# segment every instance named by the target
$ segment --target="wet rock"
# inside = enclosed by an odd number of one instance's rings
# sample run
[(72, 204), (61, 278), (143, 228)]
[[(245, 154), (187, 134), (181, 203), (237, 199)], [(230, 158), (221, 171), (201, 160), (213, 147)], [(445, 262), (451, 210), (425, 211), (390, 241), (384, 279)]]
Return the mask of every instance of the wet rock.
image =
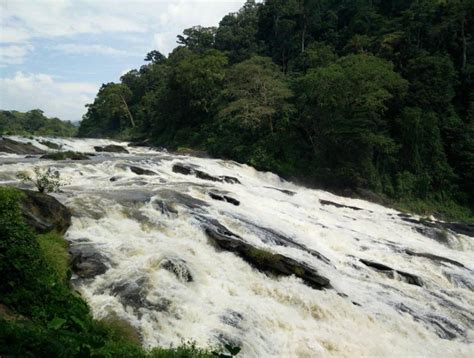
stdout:
[(227, 202), (233, 205), (238, 206), (240, 205), (240, 202), (238, 200), (226, 195), (217, 193), (215, 192), (209, 192), (208, 194), (211, 198), (215, 200)]
[(190, 175), (194, 173), (194, 169), (188, 166), (182, 165), (184, 164), (177, 164), (173, 165), (172, 170), (173, 172), (185, 175)]
[(121, 146), (117, 145), (107, 145), (105, 146), (94, 146), (95, 151), (97, 152), (101, 152), (120, 153), (129, 153), (129, 151), (125, 148)]
[(108, 180), (111, 182), (115, 182), (120, 179), (118, 178), (120, 177), (115, 176), (113, 177), (112, 177)]
[(396, 270), (390, 267), (383, 264), (371, 261), (360, 259), (359, 261), (365, 265), (374, 269), (386, 275), (390, 278), (395, 278), (397, 274), (405, 282), (409, 284), (418, 286), (422, 287), (423, 283), (421, 279), (417, 276), (403, 271)]
[(60, 152), (48, 153), (41, 156), (40, 159), (46, 159), (58, 161), (63, 160), (89, 160), (90, 158), (89, 156), (83, 153), (70, 151), (62, 151)]
[(441, 223), (441, 224), (444, 228), (463, 235), (471, 237), (474, 237), (474, 225), (472, 224), (458, 223)]
[(2, 137), (0, 140), (0, 152), (10, 153), (17, 154), (43, 154), (46, 152), (34, 146), (30, 143), (25, 143), (16, 141), (8, 138)]
[(240, 182), (237, 178), (229, 176), (213, 176), (209, 174), (188, 165), (177, 163), (172, 168), (173, 172), (185, 175), (193, 175), (200, 179), (205, 180), (217, 182), (223, 182), (231, 184), (240, 184)]
[(474, 225), (472, 224), (461, 223), (451, 222), (431, 221), (422, 219), (422, 221), (405, 214), (399, 214), (399, 215), (403, 221), (413, 224), (415, 224), (415, 230), (422, 234), (426, 236), (434, 239), (443, 243), (447, 242), (449, 238), (447, 234), (448, 234), (448, 230), (456, 233), (471, 237), (474, 237)]
[(53, 142), (45, 140), (39, 140), (39, 143), (48, 147), (48, 148), (55, 149), (60, 149), (62, 146)]
[(233, 252), (259, 270), (285, 276), (294, 275), (302, 279), (305, 283), (314, 288), (319, 289), (331, 287), (328, 279), (318, 274), (316, 269), (303, 262), (299, 262), (289, 257), (258, 248), (246, 242), (239, 236), (233, 233), (215, 220), (203, 217), (197, 217), (209, 239), (218, 247), (224, 250)]
[(443, 272), (444, 275), (454, 286), (467, 289), (474, 292), (474, 278), (471, 271), (468, 275), (463, 275), (458, 273), (452, 272)]
[(406, 313), (412, 316), (415, 321), (421, 322), (431, 329), (442, 339), (452, 340), (460, 336), (465, 338), (466, 332), (462, 327), (455, 323), (450, 321), (445, 317), (438, 316), (433, 314), (425, 314), (422, 312), (418, 312), (413, 309), (402, 303), (400, 303), (394, 306), (399, 312)]
[(223, 323), (236, 328), (241, 328), (240, 325), (244, 318), (244, 316), (240, 313), (236, 311), (230, 310), (223, 314), (220, 318)]
[(128, 146), (131, 147), (152, 147), (152, 145), (150, 143), (150, 139), (146, 139), (142, 141), (137, 141), (128, 143)]
[(100, 191), (96, 192), (97, 194), (104, 198), (113, 200), (123, 205), (128, 206), (131, 204), (136, 204), (140, 205), (149, 202), (154, 195), (154, 191), (143, 189), (122, 189), (120, 190)]
[(161, 214), (165, 215), (169, 217), (173, 214), (178, 214), (178, 210), (175, 208), (174, 208), (172, 204), (166, 202), (161, 200), (157, 200), (152, 203), (153, 207), (157, 210), (161, 212)]
[(420, 253), (409, 250), (405, 250), (406, 253), (411, 256), (414, 256), (426, 258), (431, 260), (436, 261), (448, 263), (456, 266), (464, 268), (465, 266), (462, 264), (454, 260), (447, 258), (427, 253)]
[(208, 207), (210, 205), (204, 201), (195, 198), (187, 194), (182, 193), (168, 189), (164, 189), (157, 192), (156, 194), (165, 202), (168, 207), (174, 207), (174, 204), (180, 204), (190, 209), (200, 209), (204, 207)]
[(357, 207), (351, 206), (349, 206), (326, 200), (324, 200), (320, 199), (319, 201), (322, 205), (327, 206), (333, 206), (339, 208), (346, 208), (351, 209), (357, 211), (364, 210), (362, 209)]
[(146, 298), (147, 293), (145, 287), (146, 279), (142, 278), (135, 281), (123, 281), (113, 285), (111, 292), (116, 296), (118, 296), (122, 304), (130, 307), (138, 308), (150, 306)]
[(288, 190), (281, 189), (272, 187), (265, 186), (265, 188), (270, 189), (276, 190), (290, 196), (294, 196), (296, 193), (296, 192)]
[(74, 244), (70, 246), (69, 251), (71, 258), (71, 268), (74, 273), (81, 278), (92, 278), (96, 276), (100, 275), (106, 272), (108, 268), (105, 263), (108, 259), (100, 253), (89, 243), (81, 243), (79, 244)]
[(287, 247), (291, 247), (299, 249), (307, 252), (313, 256), (317, 257), (320, 260), (328, 264), (331, 263), (329, 259), (320, 253), (303, 245), (296, 242), (293, 239), (275, 231), (275, 230), (261, 226), (244, 218), (239, 216), (234, 217), (241, 222), (251, 231), (257, 236), (265, 243), (275, 245)]
[(187, 265), (186, 261), (179, 258), (167, 258), (160, 262), (160, 267), (176, 275), (176, 276), (180, 281), (185, 283), (188, 282), (193, 282), (193, 277)]
[(26, 223), (34, 230), (38, 233), (46, 233), (54, 230), (60, 234), (64, 234), (71, 224), (71, 214), (70, 210), (56, 199), (48, 194), (27, 190), (22, 190), (24, 196), (21, 202), (21, 211)]
[(157, 175), (157, 173), (153, 171), (145, 169), (135, 166), (131, 166), (129, 167), (132, 172), (138, 175)]
[(231, 184), (241, 184), (241, 183), (237, 178), (230, 176), (219, 176), (219, 181), (222, 181)]

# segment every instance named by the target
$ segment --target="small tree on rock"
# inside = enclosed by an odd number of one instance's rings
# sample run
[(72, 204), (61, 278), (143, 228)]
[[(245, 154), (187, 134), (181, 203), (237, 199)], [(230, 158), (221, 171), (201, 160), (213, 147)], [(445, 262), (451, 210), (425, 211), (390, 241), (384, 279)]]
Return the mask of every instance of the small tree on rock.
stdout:
[(33, 183), (39, 192), (44, 193), (54, 192), (58, 192), (62, 186), (67, 184), (60, 176), (59, 170), (54, 171), (50, 168), (42, 169), (38, 167), (34, 167), (33, 172), (35, 173), (32, 175), (27, 172), (18, 172), (17, 177), (24, 183)]

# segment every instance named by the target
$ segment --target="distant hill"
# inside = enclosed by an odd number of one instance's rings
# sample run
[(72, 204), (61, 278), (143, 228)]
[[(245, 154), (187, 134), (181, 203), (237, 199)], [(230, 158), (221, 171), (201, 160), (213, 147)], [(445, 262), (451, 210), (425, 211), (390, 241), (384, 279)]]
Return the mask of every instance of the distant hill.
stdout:
[(35, 109), (25, 113), (24, 112), (0, 110), (0, 135), (36, 135), (55, 136), (68, 137), (75, 136), (77, 129), (75, 125), (69, 121), (63, 121), (58, 118), (49, 118), (44, 115), (43, 110)]

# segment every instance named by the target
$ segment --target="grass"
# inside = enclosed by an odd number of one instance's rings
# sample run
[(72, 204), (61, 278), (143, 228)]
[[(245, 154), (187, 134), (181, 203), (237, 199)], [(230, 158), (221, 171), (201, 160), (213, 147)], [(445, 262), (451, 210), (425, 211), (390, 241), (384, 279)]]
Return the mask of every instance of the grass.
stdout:
[(474, 213), (469, 207), (462, 206), (451, 200), (447, 200), (442, 202), (433, 200), (411, 199), (402, 199), (394, 204), (394, 208), (400, 211), (412, 213), (427, 217), (432, 216), (445, 221), (454, 221), (474, 224)]
[(49, 266), (56, 274), (61, 281), (66, 282), (69, 277), (69, 260), (68, 247), (67, 243), (62, 236), (56, 233), (47, 233), (49, 234), (38, 235), (37, 239), (43, 259), (47, 262)]

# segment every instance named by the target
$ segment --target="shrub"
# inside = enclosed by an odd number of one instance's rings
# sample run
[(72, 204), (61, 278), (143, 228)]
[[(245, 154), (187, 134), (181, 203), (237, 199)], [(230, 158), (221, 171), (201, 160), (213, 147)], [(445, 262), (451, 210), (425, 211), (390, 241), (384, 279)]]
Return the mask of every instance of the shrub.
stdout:
[(34, 167), (33, 172), (35, 173), (32, 175), (27, 172), (18, 172), (17, 176), (22, 182), (26, 183), (30, 182), (34, 184), (38, 191), (42, 193), (47, 192), (58, 192), (62, 186), (67, 184), (60, 176), (59, 171), (54, 171), (50, 168), (42, 169), (38, 167)]

